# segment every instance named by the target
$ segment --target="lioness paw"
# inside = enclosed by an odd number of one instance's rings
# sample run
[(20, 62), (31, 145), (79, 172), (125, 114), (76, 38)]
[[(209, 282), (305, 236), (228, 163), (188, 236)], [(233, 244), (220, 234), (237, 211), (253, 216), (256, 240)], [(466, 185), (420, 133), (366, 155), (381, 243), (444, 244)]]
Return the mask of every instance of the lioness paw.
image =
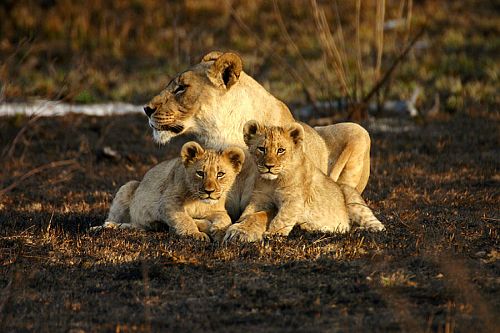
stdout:
[(384, 231), (386, 230), (385, 226), (379, 221), (378, 220), (371, 222), (367, 223), (364, 225), (359, 227), (359, 229), (364, 230), (366, 230), (374, 232)]
[(264, 239), (279, 238), (283, 238), (288, 236), (288, 233), (281, 232), (277, 231), (276, 232), (266, 231), (265, 233), (264, 231), (263, 237)]
[(340, 233), (342, 234), (348, 232), (350, 229), (350, 225), (348, 224), (341, 224), (337, 226), (335, 230), (336, 233)]

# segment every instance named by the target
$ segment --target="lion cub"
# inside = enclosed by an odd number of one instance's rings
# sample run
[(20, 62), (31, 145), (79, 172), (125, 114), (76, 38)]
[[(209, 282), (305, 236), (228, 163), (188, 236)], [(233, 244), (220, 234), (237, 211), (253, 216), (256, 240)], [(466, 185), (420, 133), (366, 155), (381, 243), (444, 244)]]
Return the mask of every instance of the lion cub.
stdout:
[(208, 232), (214, 239), (221, 240), (227, 227), (231, 224), (231, 220), (225, 209), (225, 203), (227, 194), (234, 182), (236, 176), (241, 170), (245, 157), (243, 150), (237, 147), (230, 147), (221, 152), (203, 148), (197, 143), (192, 141), (183, 145), (179, 158), (174, 159), (160, 163), (147, 172), (141, 182), (131, 181), (121, 187), (113, 200), (104, 228), (112, 227), (148, 229), (154, 228), (157, 222), (168, 224), (169, 228), (179, 235), (189, 236), (201, 240), (209, 240)]
[(310, 231), (333, 232), (347, 232), (350, 228), (350, 220), (366, 228), (378, 230), (383, 230), (384, 226), (378, 221), (359, 194), (351, 187), (338, 184), (319, 170), (305, 154), (303, 145), (304, 129), (300, 124), (294, 123), (285, 127), (265, 126), (255, 121), (248, 121), (244, 128), (244, 138), (251, 154), (254, 158), (260, 176), (256, 182), (254, 191), (249, 204), (243, 213), (240, 221), (249, 215), (259, 211), (276, 209), (276, 215), (267, 228), (266, 235), (288, 235), (295, 225), (299, 225), (302, 229)]

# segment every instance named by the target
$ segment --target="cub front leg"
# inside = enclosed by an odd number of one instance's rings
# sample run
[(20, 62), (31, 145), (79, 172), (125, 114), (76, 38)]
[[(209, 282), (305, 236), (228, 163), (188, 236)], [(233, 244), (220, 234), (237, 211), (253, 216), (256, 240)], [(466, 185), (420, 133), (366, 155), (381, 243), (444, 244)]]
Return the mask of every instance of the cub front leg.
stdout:
[(224, 237), (224, 241), (230, 241), (253, 242), (262, 240), (263, 233), (265, 232), (270, 221), (276, 213), (272, 204), (269, 204), (270, 200), (267, 196), (254, 194), (250, 203), (248, 204), (238, 222), (232, 225), (228, 228)]
[(224, 241), (256, 242), (262, 240), (263, 234), (266, 230), (269, 221), (273, 216), (272, 212), (265, 211), (262, 211), (247, 215), (241, 218), (237, 223), (233, 224), (228, 228), (224, 237)]
[(197, 224), (194, 219), (185, 212), (182, 207), (175, 207), (178, 209), (170, 209), (165, 212), (162, 217), (171, 229), (178, 235), (191, 237), (198, 240), (205, 241), (209, 241), (210, 239), (206, 233), (199, 230)]
[(221, 242), (224, 236), (226, 231), (231, 224), (231, 219), (226, 211), (217, 211), (210, 214), (206, 216), (206, 220), (210, 221), (210, 225), (208, 229), (208, 233), (215, 241)]
[(288, 236), (291, 231), (296, 224), (304, 213), (304, 207), (301, 199), (295, 200), (288, 200), (282, 203), (276, 216), (270, 223), (264, 235), (266, 237), (277, 235), (280, 236)]

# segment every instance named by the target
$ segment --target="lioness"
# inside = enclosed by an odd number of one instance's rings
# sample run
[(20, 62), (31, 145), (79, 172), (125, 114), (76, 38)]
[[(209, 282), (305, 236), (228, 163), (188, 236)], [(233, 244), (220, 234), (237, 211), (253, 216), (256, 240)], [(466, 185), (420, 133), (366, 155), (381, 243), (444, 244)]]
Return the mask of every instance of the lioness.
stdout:
[[(195, 136), (196, 140), (203, 142), (207, 147), (218, 148), (230, 145), (236, 145), (245, 148), (242, 132), (244, 124), (248, 121), (254, 119), (266, 124), (279, 126), (295, 122), (286, 105), (271, 95), (258, 83), (244, 72), (241, 58), (233, 53), (210, 52), (202, 58), (201, 62), (174, 77), (164, 90), (150, 101), (144, 108), (156, 141), (163, 144), (182, 134), (190, 134)], [(370, 162), (369, 158), (370, 140), (368, 133), (359, 125), (352, 123), (343, 123), (314, 129), (304, 124), (306, 134), (304, 141), (306, 154), (314, 161), (315, 165), (337, 182), (349, 185), (362, 192), (366, 185), (369, 175)], [(229, 196), (226, 206), (231, 216), (236, 220), (247, 204), (253, 188), (254, 170), (248, 170), (246, 164)]]
[[(293, 123), (283, 127), (271, 126), (266, 126), (256, 121), (249, 121), (244, 128), (244, 139), (255, 162), (260, 176), (256, 181), (251, 200), (242, 214), (241, 221), (257, 212), (264, 211), (276, 210), (276, 215), (268, 225), (265, 234), (287, 236), (295, 225), (299, 225), (303, 229), (308, 231), (337, 232), (343, 233), (350, 229), (349, 219), (362, 227), (374, 230), (383, 230), (384, 226), (373, 214), (356, 190), (346, 185), (340, 186), (316, 167), (304, 152), (304, 128), (298, 123)], [(240, 238), (239, 232), (232, 232), (239, 229), (238, 224), (234, 224), (228, 230), (224, 239)], [(249, 234), (259, 233), (259, 230), (250, 230)]]
[(147, 229), (154, 228), (157, 223), (165, 223), (178, 235), (188, 236), (201, 240), (209, 240), (208, 232), (213, 239), (221, 240), (227, 228), (231, 224), (231, 220), (225, 209), (225, 202), (227, 194), (234, 182), (236, 175), (240, 172), (245, 159), (244, 151), (238, 147), (230, 147), (221, 152), (202, 148), (198, 143), (191, 141), (182, 146), (180, 157), (160, 163), (147, 172), (141, 182), (131, 181), (122, 186), (117, 193), (112, 203), (109, 214), (103, 227), (108, 228), (114, 227)]

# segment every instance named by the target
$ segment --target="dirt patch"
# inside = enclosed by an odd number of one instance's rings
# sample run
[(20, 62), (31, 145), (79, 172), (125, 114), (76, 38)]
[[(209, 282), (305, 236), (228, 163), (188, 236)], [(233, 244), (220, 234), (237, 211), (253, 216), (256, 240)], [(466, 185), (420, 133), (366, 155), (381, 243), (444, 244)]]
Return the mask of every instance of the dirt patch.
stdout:
[[(353, 231), (345, 235), (305, 234), (295, 229), (288, 240), (267, 241), (260, 244), (218, 246), (214, 244), (203, 244), (173, 236), (166, 232), (107, 231), (95, 234), (88, 233), (89, 226), (102, 224), (114, 192), (126, 181), (140, 178), (152, 165), (175, 154), (174, 148), (155, 146), (142, 116), (93, 117), (77, 115), (41, 119), (29, 126), (9, 154), (8, 147), (26, 120), (21, 118), (2, 118), (0, 122), (0, 151), (6, 151), (0, 163), (0, 189), (16, 185), (0, 197), (0, 330), (5, 332), (42, 331), (232, 331), (249, 330), (272, 331), (352, 331), (380, 332), (401, 331), (493, 332), (498, 327), (499, 283), (498, 203), (500, 194), (498, 118), (491, 114), (473, 117), (464, 115), (405, 127), (405, 131), (386, 131), (383, 126), (369, 126), (372, 137), (372, 176), (364, 196), (377, 215), (387, 226), (387, 232), (380, 234)], [(107, 146), (119, 154), (110, 154)]]

